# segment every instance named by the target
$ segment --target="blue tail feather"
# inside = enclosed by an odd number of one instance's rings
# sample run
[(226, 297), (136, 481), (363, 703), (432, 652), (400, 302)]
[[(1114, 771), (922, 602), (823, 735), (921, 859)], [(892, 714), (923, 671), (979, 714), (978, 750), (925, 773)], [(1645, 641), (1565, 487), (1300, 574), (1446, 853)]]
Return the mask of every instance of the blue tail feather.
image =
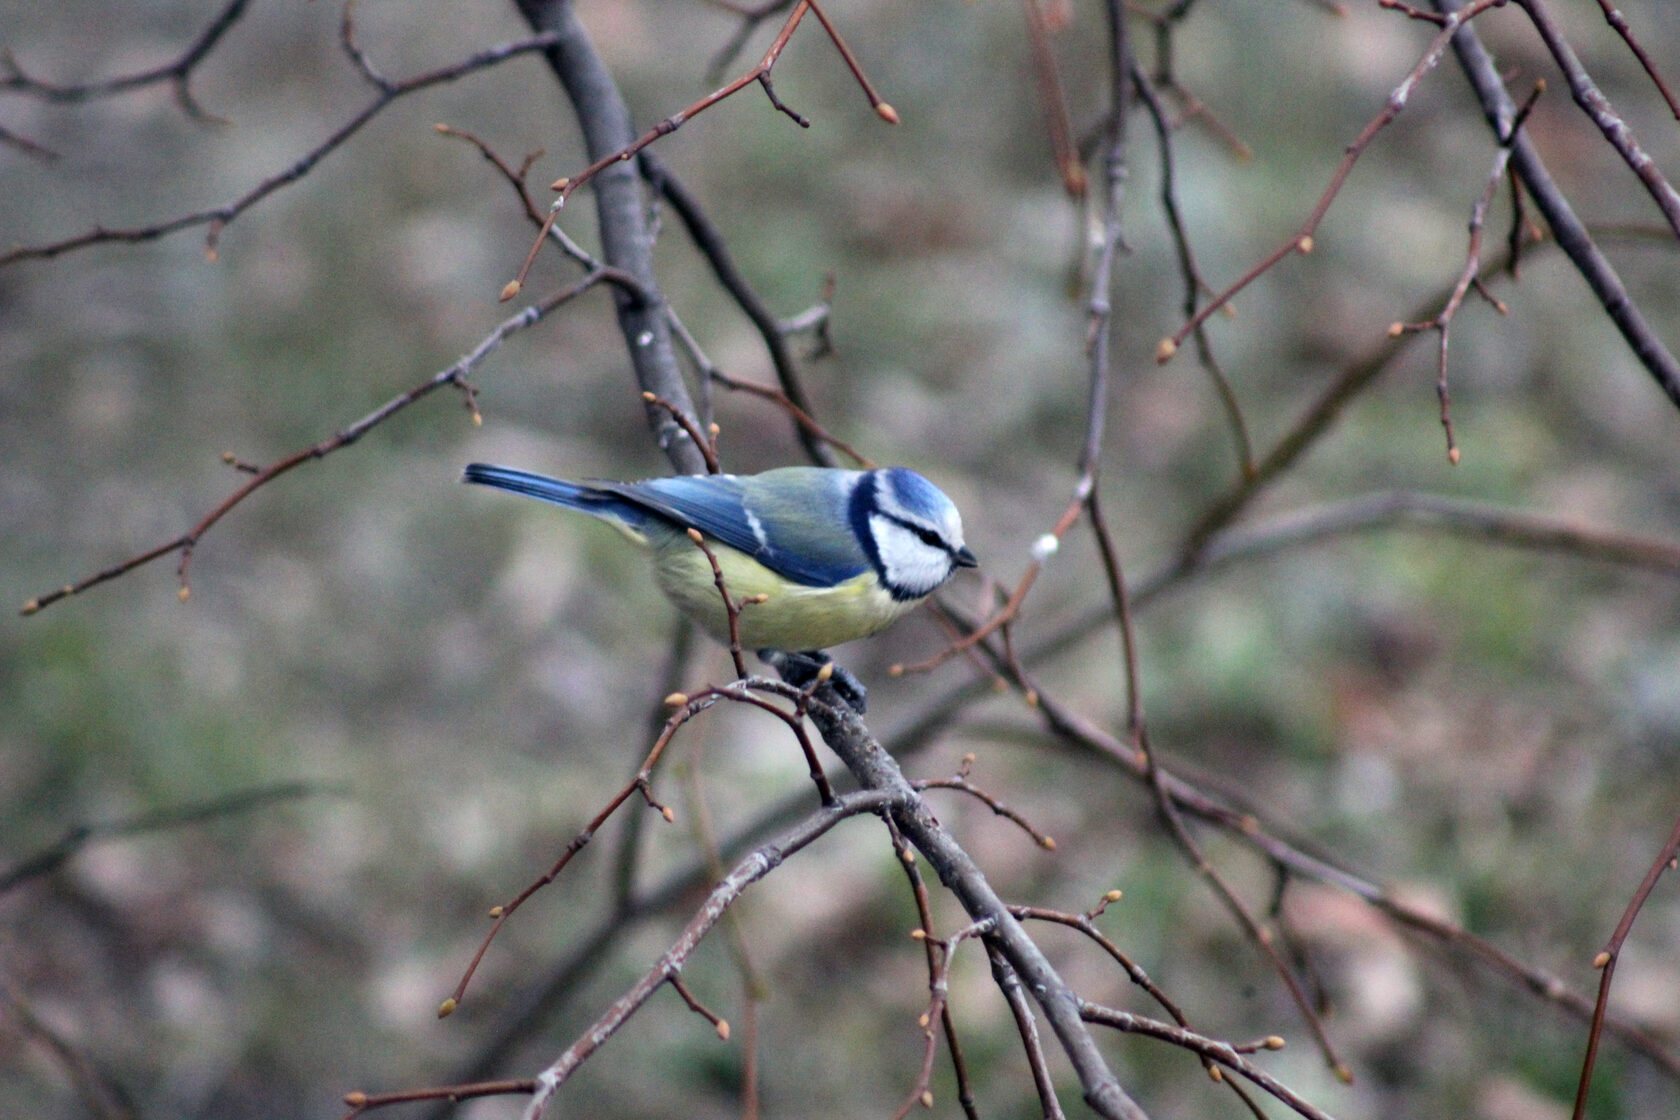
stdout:
[(462, 481), (485, 485), (548, 501), (571, 508), (581, 508), (589, 489), (574, 483), (519, 470), (483, 463), (471, 463), (464, 469)]
[(649, 513), (623, 497), (597, 487), (510, 468), (481, 463), (471, 463), (463, 471), (463, 481), (484, 485), (535, 498), (637, 529), (647, 520)]

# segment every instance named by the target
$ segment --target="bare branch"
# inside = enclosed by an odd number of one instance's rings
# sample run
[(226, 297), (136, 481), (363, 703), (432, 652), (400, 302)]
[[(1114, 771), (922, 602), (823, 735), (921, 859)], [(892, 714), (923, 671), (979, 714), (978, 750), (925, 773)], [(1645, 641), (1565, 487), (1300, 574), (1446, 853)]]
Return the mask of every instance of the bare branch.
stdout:
[[(1391, 335), (1407, 331), (1435, 330), (1438, 334), (1437, 385), (1441, 422), (1445, 434), (1449, 461), (1456, 466), (1461, 459), (1450, 416), (1447, 363), (1451, 323), (1466, 294), (1474, 286), (1490, 300), (1502, 314), (1505, 306), (1494, 299), (1479, 283), (1482, 236), (1487, 211), (1507, 173), (1511, 136), (1500, 145), (1484, 190), (1473, 208), (1469, 229), (1469, 242), (1466, 264), (1444, 307), (1434, 319), (1426, 323), (1410, 324), (1396, 323), (1390, 330)], [(1537, 86), (1523, 110), (1512, 122), (1512, 138), (1520, 131), (1523, 120), (1545, 88), (1542, 84)]]
[(13, 1022), (16, 1037), (20, 1043), (33, 1043), (48, 1054), (64, 1072), (89, 1115), (94, 1120), (138, 1120), (139, 1115), (122, 1086), (103, 1073), (82, 1048), (43, 1019), (24, 995), (4, 979), (0, 979), (0, 1019), (8, 1018)]
[(1033, 64), (1050, 139), (1053, 159), (1069, 197), (1082, 198), (1087, 186), (1087, 177), (1073, 138), (1073, 131), (1059, 70), (1050, 45), (1051, 28), (1042, 6), (1043, 0), (1022, 0), (1033, 58)]
[(351, 445), (400, 412), (444, 386), (453, 386), (461, 392), (475, 423), (480, 422), (476, 404), (476, 391), (467, 376), (502, 345), (506, 338), (537, 323), (552, 310), (605, 281), (623, 285), (631, 282), (616, 271), (602, 270), (588, 276), (571, 287), (530, 306), (500, 324), (465, 357), (324, 440), (259, 468), (243, 464), (229, 453), (223, 460), (252, 476), (181, 536), (149, 549), (111, 567), (24, 603), (19, 614), (29, 616), (64, 598), (79, 594), (166, 556), (179, 553), (180, 596), (184, 601), (189, 595), (188, 567), (194, 550), (209, 530), (253, 493), (296, 468), (321, 459)]
[(836, 752), (864, 788), (891, 795), (891, 814), (896, 825), (930, 863), (973, 920), (995, 923), (988, 937), (1021, 978), (1051, 1024), (1081, 1083), (1088, 1106), (1108, 1120), (1143, 1120), (1146, 1115), (1123, 1089), (1079, 1017), (1079, 1005), (1075, 995), (995, 892), (971, 857), (940, 824), (891, 758), (871, 735), (856, 712), (828, 691), (820, 690), (810, 714), (828, 745)]
[(1568, 82), (1574, 99), (1646, 188), (1676, 235), (1680, 237), (1680, 193), (1668, 182), (1655, 162), (1634, 137), (1632, 130), (1592, 79), (1552, 18), (1544, 0), (1516, 0), (1528, 15)]
[(891, 790), (866, 790), (844, 795), (810, 815), (799, 826), (754, 850), (719, 882), (667, 951), (642, 977), (533, 1080), (535, 1084), (524, 1120), (537, 1120), (558, 1088), (637, 1011), (660, 986), (677, 976), (694, 950), (727, 909), (748, 886), (767, 875), (791, 855), (815, 841), (843, 819), (861, 814), (892, 811), (901, 795)]
[(1612, 980), (1621, 951), (1636, 919), (1665, 871), (1673, 869), (1680, 854), (1680, 820), (1677, 820), (1666, 843), (1653, 861), (1644, 878), (1633, 894), (1606, 947), (1592, 962), (1601, 973), (1597, 997), (1593, 1007), (1591, 1026), (1573, 1110), (1573, 1120), (1584, 1120), (1598, 1046), (1605, 1027)]
[(994, 980), (1004, 995), (1016, 1023), (1028, 1061), (1045, 1120), (1065, 1120), (1048, 1066), (1040, 1036), (1019, 976), (995, 945), (987, 944)]
[(283, 171), (267, 179), (230, 203), (145, 226), (109, 230), (101, 225), (76, 237), (34, 246), (22, 246), (0, 253), (0, 268), (28, 260), (49, 259), (96, 244), (150, 242), (186, 229), (207, 226), (206, 255), (214, 260), (222, 230), (242, 214), (277, 191), (305, 177), (322, 160), (343, 145), (389, 105), (400, 98), (435, 85), (447, 83), (518, 56), (551, 47), (556, 37), (542, 33), (529, 39), (483, 50), (456, 64), (417, 75), (399, 82), (382, 84), (373, 100), (336, 129), (330, 136)]
[[(714, 275), (753, 324), (768, 352), (781, 387), (782, 400), (793, 418), (802, 444), (813, 463), (824, 466), (836, 465), (827, 445), (833, 444), (857, 459), (858, 455), (832, 439), (812, 419), (812, 406), (787, 343), (787, 332), (740, 273), (722, 235), (702, 209), (699, 201), (652, 151), (643, 152), (639, 162), (643, 173), (677, 213), (690, 237), (713, 270)], [(748, 383), (733, 381), (714, 371), (713, 376), (732, 388), (746, 387)]]
[(775, 65), (792, 34), (807, 13), (815, 14), (846, 62), (879, 116), (890, 123), (896, 123), (897, 114), (873, 89), (852, 53), (831, 23), (812, 0), (799, 0), (778, 35), (756, 65), (736, 78), (661, 121), (636, 139), (600, 156), (580, 173), (558, 179), (552, 188), (559, 192), (555, 205), (561, 207), (574, 191), (614, 164), (627, 162), (653, 142), (676, 131), (689, 120), (755, 82), (760, 85), (776, 109), (806, 128), (809, 122), (776, 99), (770, 79)]
[[(649, 224), (643, 194), (632, 170), (619, 163), (596, 176), (596, 210), (605, 262), (635, 278), (637, 293), (619, 292), (616, 302), (619, 329), (634, 368), (639, 390), (669, 401), (691, 417), (696, 414), (673, 347), (664, 298), (653, 265), (654, 233)], [(566, 0), (516, 0), (520, 11), (536, 31), (552, 36), (545, 56), (567, 93), (592, 159), (623, 149), (634, 137), (628, 106), (572, 4)], [(700, 450), (665, 410), (646, 404), (646, 418), (658, 444), (678, 473), (701, 474), (706, 467)]]
[[(1671, 402), (1680, 408), (1680, 363), (1656, 335), (1606, 257), (1602, 253), (1551, 176), (1526, 131), (1511, 138), (1512, 164), (1555, 236), (1637, 358), (1658, 383)], [(1518, 108), (1507, 93), (1496, 65), (1471, 26), (1465, 25), (1451, 43), (1462, 68), (1498, 137), (1509, 137)], [(1460, 0), (1432, 0), (1438, 10), (1457, 16)]]
[[(966, 769), (963, 773), (944, 779), (920, 779), (911, 783), (919, 792), (931, 789), (947, 789), (962, 792), (982, 802), (996, 815), (1010, 821), (1029, 835), (1038, 846), (1052, 852), (1056, 847), (1055, 840), (1035, 827), (1019, 813), (1005, 805), (996, 798), (968, 780)], [(971, 754), (964, 759), (965, 764), (971, 764), (975, 756)]]
[[(913, 932), (924, 945), (932, 1001), (920, 1024), (927, 1040), (922, 1069), (917, 1086), (904, 1103), (900, 1118), (917, 1103), (927, 1103), (931, 1097), (929, 1087), (935, 1050), (931, 1022), (937, 1015), (948, 1044), (958, 1085), (958, 1098), (969, 1120), (978, 1120), (970, 1079), (948, 1000), (948, 977), (951, 955), (956, 939), (936, 938), (930, 898), (913, 850), (897, 828), (890, 816), (884, 816), (883, 821), (912, 891), (920, 923), (919, 929)], [(971, 927), (971, 934), (979, 932), (977, 927)]]
[(1658, 72), (1649, 54), (1636, 39), (1626, 19), (1610, 0), (1598, 0), (1607, 21), (1622, 38), (1637, 59), (1668, 106), (1671, 114), (1680, 121), (1680, 102)]
[[(1140, 1033), (1183, 1047), (1242, 1075), (1308, 1120), (1331, 1120), (1330, 1115), (1316, 1107), (1244, 1058), (1238, 1047), (1191, 1032), (1180, 1027), (1087, 1002), (1081, 1001), (1081, 1013), (1090, 1021), (1130, 1033)], [(1275, 1048), (1269, 1039), (1253, 1045), (1252, 1049)]]
[(221, 39), (245, 13), (251, 0), (231, 0), (183, 54), (170, 63), (126, 76), (77, 85), (58, 85), (27, 76), (9, 52), (0, 58), (0, 89), (23, 93), (52, 102), (74, 103), (114, 96), (166, 81), (172, 83), (178, 104), (191, 117), (202, 122), (219, 122), (203, 110), (191, 95), (190, 82), (193, 72), (209, 55)]
[(52, 873), (90, 845), (108, 840), (138, 836), (248, 813), (272, 804), (305, 798), (328, 790), (307, 783), (291, 782), (241, 791), (200, 802), (150, 811), (120, 820), (79, 825), (68, 829), (58, 841), (0, 871), (0, 895), (29, 880)]
[[(1161, 165), (1161, 204), (1174, 245), (1185, 287), (1183, 312), (1186, 317), (1195, 317), (1201, 296), (1210, 289), (1197, 266), (1178, 203), (1176, 169), (1171, 129), (1163, 106), (1153, 84), (1134, 62), (1132, 70), (1133, 85), (1154, 126)], [(1242, 476), (1249, 477), (1255, 473), (1252, 445), (1244, 418), (1233, 388), (1214, 355), (1204, 321), (1193, 330), (1199, 363), (1206, 370), (1216, 390), (1232, 430)]]
[(1306, 219), (1291, 237), (1193, 315), (1172, 335), (1162, 340), (1157, 350), (1157, 360), (1164, 363), (1170, 360), (1196, 328), (1246, 287), (1291, 254), (1312, 252), (1314, 235), (1354, 165), (1375, 136), (1404, 110), (1414, 89), (1437, 64), (1447, 48), (1470, 20), (1489, 8), (1503, 4), (1506, 0), (1474, 0), (1460, 10), (1455, 0), (1448, 9), (1444, 1), (1438, 4), (1446, 13), (1441, 29), (1403, 81), (1391, 91), (1382, 111), (1368, 123), (1348, 146), (1330, 181)]
[(48, 163), (58, 160), (60, 156), (58, 152), (37, 141), (21, 135), (10, 129), (0, 125), (0, 145), (9, 147), (30, 157)]

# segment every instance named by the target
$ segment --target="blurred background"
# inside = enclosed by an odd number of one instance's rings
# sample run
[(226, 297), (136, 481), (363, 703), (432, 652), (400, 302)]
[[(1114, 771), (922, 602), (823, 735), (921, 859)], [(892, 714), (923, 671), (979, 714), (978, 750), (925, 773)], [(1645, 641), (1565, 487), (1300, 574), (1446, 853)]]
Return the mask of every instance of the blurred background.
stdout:
[[(0, 892), (0, 1116), (331, 1117), (342, 1095), (536, 1071), (656, 958), (700, 895), (679, 890), (582, 959), (614, 905), (617, 823), (504, 929), (458, 1014), (435, 1018), (486, 929), (485, 912), (535, 878), (637, 766), (665, 692), (730, 676), (726, 655), (702, 643), (674, 662), (674, 615), (615, 533), (456, 482), (463, 463), (484, 459), (577, 478), (662, 474), (605, 290), (514, 337), (475, 373), (482, 428), (447, 390), (258, 492), (202, 539), (183, 604), (172, 556), (26, 618), (16, 606), (180, 535), (245, 480), (221, 456), (262, 464), (312, 445), (454, 362), (512, 312), (495, 301), (533, 237), (507, 183), (438, 121), (474, 133), (544, 188), (585, 165), (573, 115), (541, 58), (526, 56), (395, 102), (341, 149), (226, 227), (210, 261), (202, 228), (0, 267), (0, 694), (0, 874), (17, 871), (65, 837), (258, 790), (274, 795), (193, 821), (104, 835)], [(1275, 827), (1591, 996), (1591, 964), (1680, 809), (1680, 587), (1673, 575), (1414, 530), (1356, 533), (1230, 565), (1145, 602), (1138, 619), (1145, 710), (1161, 756)], [(657, 143), (661, 158), (701, 199), (749, 280), (779, 316), (812, 308), (832, 277), (832, 353), (802, 363), (819, 419), (870, 457), (923, 470), (957, 500), (988, 578), (1012, 585), (1070, 498), (1086, 419), (1085, 255), (1095, 214), (1061, 189), (1018, 5), (853, 0), (827, 9), (902, 124), (882, 124), (814, 21), (798, 29), (774, 72), (778, 95), (812, 122), (801, 130), (752, 87)], [(1010, 900), (1082, 911), (1115, 886), (1127, 892), (1101, 925), (1212, 1036), (1289, 1038), (1265, 1066), (1336, 1117), (1566, 1117), (1586, 1027), (1451, 947), (1415, 937), (1331, 886), (1292, 883), (1283, 911), (1353, 1084), (1334, 1079), (1276, 977), (1158, 825), (1149, 794), (1113, 767), (1057, 743), (1019, 697), (986, 691), (934, 738), (894, 739), (982, 674), (959, 657), (927, 676), (889, 676), (947, 640), (924, 612), (840, 658), (871, 686), (870, 721), (915, 775), (946, 776), (973, 752), (975, 780), (1059, 841), (1049, 853), (978, 804), (946, 796), (943, 816)], [(1461, 464), (1448, 465), (1435, 394), (1434, 335), (1414, 339), (1244, 521), (1392, 489), (1455, 496), (1670, 541), (1680, 537), (1680, 419), (1553, 247), (1492, 284), (1508, 315), (1471, 296), (1453, 326), (1449, 367)], [(888, 1116), (915, 1083), (927, 976), (909, 891), (878, 824), (847, 824), (751, 891), (685, 976), (738, 1029), (728, 1044), (664, 992), (565, 1087), (553, 1115), (739, 1116), (744, 1055), (755, 1046), (764, 1115)], [(290, 166), (373, 98), (340, 47), (338, 5), (255, 2), (191, 77), (197, 120), (161, 85), (76, 104), (0, 89), (0, 128), (45, 150), (0, 143), (0, 246), (46, 244), (97, 227), (141, 227), (228, 202)], [(1384, 347), (1390, 323), (1432, 317), (1465, 263), (1467, 221), (1496, 156), (1487, 126), (1449, 57), (1365, 152), (1315, 237), (1209, 325), (1258, 454), (1270, 448), (1342, 370)], [(1420, 57), (1434, 29), (1368, 3), (1302, 3), (1198, 5), (1174, 34), (1174, 75), (1208, 112), (1174, 134), (1178, 200), (1205, 278), (1222, 288), (1297, 231), (1348, 145)], [(1225, 410), (1192, 351), (1158, 367), (1155, 346), (1182, 323), (1183, 285), (1159, 202), (1161, 159), (1146, 117), (1133, 115), (1103, 475), (1105, 510), (1133, 581), (1165, 569), (1190, 526), (1240, 475)], [(1680, 346), (1680, 270), (1648, 197), (1578, 110), (1519, 10), (1476, 21), (1515, 92), (1548, 81), (1527, 127), (1663, 339)], [(814, 804), (797, 747), (771, 719), (718, 709), (685, 732), (659, 783), (677, 823), (643, 814), (639, 882), (654, 890), (776, 807)], [(0, 47), (30, 77), (66, 85), (137, 72), (174, 59), (220, 11), (218, 3), (0, 0)], [(643, 128), (755, 62), (780, 19), (714, 73), (739, 17), (701, 2), (579, 4)], [(360, 0), (354, 34), (382, 74), (399, 79), (528, 34), (511, 4)], [(984, 1116), (1040, 1114), (1008, 1011), (977, 951), (959, 958), (951, 994)], [(1680, 1029), (1680, 905), (1666, 882), (1643, 910), (1617, 974), (1615, 1007), (1674, 1053)], [(664, 213), (659, 278), (678, 315), (727, 374), (772, 380), (760, 340)], [(1651, 82), (1591, 4), (1554, 12), (1601, 87), (1672, 178), (1680, 136)], [(1180, 1050), (1115, 1037), (1108, 1057), (1153, 1117), (1246, 1115)], [(1108, 603), (1091, 536), (1081, 525), (1045, 570), (1015, 632), (1023, 647), (1050, 640)], [(1127, 711), (1117, 638), (1105, 627), (1037, 666), (1044, 691), (1118, 735)], [(1053, 44), (1077, 135), (1096, 136), (1106, 104), (1103, 12), (1077, 3)], [(1613, 1042), (1601, 1054), (1592, 1116), (1659, 1117), (1680, 1113), (1677, 1077)], [(725, 467), (744, 472), (800, 460), (788, 422), (760, 400), (717, 392)], [(1111, 964), (1069, 932), (1044, 932), (1046, 950), (1091, 998), (1157, 1015)], [(1680, 8), (1630, 0), (1621, 9), (1669, 81), (1680, 81)], [(1271, 870), (1226, 837), (1203, 833), (1211, 858), (1258, 910), (1273, 891)], [(573, 281), (577, 269), (545, 253), (525, 291), (533, 299)], [(563, 211), (566, 231), (595, 245), (588, 193)], [(1503, 191), (1490, 218), (1486, 257), (1499, 255), (1512, 217)], [(762, 989), (755, 1041), (742, 1029), (744, 972)], [(507, 1098), (459, 1106), (460, 1117), (517, 1116)], [(987, 590), (965, 575), (948, 598), (978, 612)], [(1133, 15), (1134, 46), (1154, 69), (1152, 25)], [(942, 1059), (934, 1113), (959, 1115)], [(1083, 1109), (1065, 1061), (1052, 1060), (1068, 1108)]]

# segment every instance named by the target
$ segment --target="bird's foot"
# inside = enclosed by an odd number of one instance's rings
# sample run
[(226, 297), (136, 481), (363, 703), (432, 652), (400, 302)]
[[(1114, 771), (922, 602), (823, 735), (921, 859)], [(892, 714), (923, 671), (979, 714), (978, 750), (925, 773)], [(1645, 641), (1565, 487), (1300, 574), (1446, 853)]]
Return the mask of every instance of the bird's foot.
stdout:
[(788, 684), (804, 689), (813, 689), (826, 666), (831, 670), (828, 680), (839, 698), (861, 715), (865, 713), (867, 704), (867, 689), (857, 677), (834, 661), (826, 652), (820, 650), (796, 652), (765, 649), (758, 651), (759, 658), (776, 669)]

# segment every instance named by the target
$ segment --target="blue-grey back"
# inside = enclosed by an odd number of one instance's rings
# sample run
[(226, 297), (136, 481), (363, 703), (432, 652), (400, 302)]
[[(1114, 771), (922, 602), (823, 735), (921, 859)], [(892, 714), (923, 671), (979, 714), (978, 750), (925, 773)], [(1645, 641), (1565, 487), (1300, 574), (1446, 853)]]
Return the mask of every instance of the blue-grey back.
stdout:
[(869, 560), (853, 532), (849, 503), (852, 492), (863, 472), (807, 467), (786, 467), (751, 476), (674, 476), (633, 483), (593, 482), (592, 488), (637, 504), (679, 530), (692, 527), (749, 556), (786, 579), (809, 586), (831, 586), (869, 571)]

